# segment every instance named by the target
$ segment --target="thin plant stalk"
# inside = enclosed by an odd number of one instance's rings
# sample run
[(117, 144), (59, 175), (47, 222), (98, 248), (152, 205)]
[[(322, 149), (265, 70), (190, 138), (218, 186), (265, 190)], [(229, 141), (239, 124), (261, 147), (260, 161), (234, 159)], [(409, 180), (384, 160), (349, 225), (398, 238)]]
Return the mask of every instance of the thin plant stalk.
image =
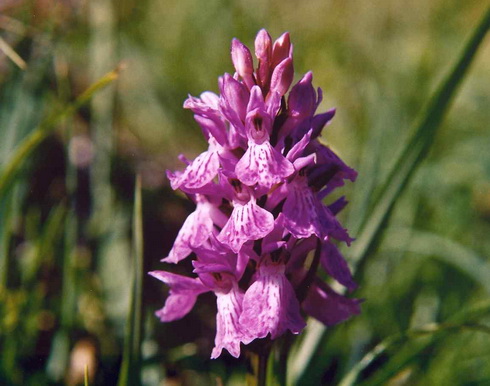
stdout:
[(118, 383), (119, 386), (137, 385), (141, 384), (140, 372), (141, 362), (142, 318), (143, 311), (142, 300), (142, 295), (143, 287), (142, 283), (143, 277), (143, 244), (141, 182), (139, 174), (136, 179), (133, 224), (133, 268), (132, 289), (127, 321), (123, 357)]
[(269, 355), (271, 350), (264, 345), (261, 350), (259, 350), (256, 352), (249, 351), (248, 354), (249, 367), (246, 379), (247, 386), (267, 386), (268, 370)]

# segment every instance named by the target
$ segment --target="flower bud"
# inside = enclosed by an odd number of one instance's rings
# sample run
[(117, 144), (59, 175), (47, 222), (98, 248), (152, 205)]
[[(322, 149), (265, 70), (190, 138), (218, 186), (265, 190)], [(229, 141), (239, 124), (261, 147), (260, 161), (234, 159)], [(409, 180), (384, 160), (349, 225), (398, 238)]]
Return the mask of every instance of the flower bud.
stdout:
[(238, 74), (244, 81), (250, 89), (254, 84), (253, 77), (253, 61), (252, 56), (248, 48), (242, 43), (238, 39), (234, 38), (231, 45), (231, 53), (232, 61), (236, 70)]
[(225, 74), (222, 81), (222, 87), (221, 91), (222, 97), (224, 97), (229, 105), (229, 107), (235, 111), (242, 122), (244, 121), (246, 113), (246, 108), (248, 101), (249, 97), (249, 93), (245, 86), (241, 83), (233, 78), (230, 74)]
[(312, 82), (312, 73), (308, 72), (292, 89), (288, 98), (288, 105), (289, 115), (294, 118), (302, 119), (313, 114), (316, 107), (316, 94), (311, 82)]
[(261, 29), (257, 35), (255, 42), (255, 54), (258, 60), (257, 79), (258, 84), (263, 88), (267, 87), (270, 79), (270, 74), (271, 70), (270, 67), (272, 55), (272, 41), (271, 37), (265, 29)]
[(271, 67), (273, 68), (275, 67), (286, 58), (290, 56), (292, 46), (290, 40), (290, 36), (288, 32), (283, 33), (274, 43), (272, 51), (272, 58)]
[(271, 82), (270, 91), (274, 91), (282, 96), (286, 93), (290, 86), (292, 82), (294, 74), (294, 70), (292, 58), (288, 57), (281, 62), (274, 70), (272, 75)]

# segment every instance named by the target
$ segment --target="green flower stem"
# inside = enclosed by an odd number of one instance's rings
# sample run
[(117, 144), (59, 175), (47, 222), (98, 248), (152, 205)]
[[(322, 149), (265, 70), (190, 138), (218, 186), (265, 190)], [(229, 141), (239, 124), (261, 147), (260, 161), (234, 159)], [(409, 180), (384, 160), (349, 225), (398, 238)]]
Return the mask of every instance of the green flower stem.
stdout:
[(261, 350), (256, 352), (248, 351), (247, 353), (248, 365), (248, 369), (246, 381), (247, 386), (266, 386), (267, 374), (267, 367), (270, 351), (270, 345), (263, 345)]
[(278, 346), (278, 352), (276, 376), (278, 384), (282, 386), (285, 386), (287, 382), (287, 367), (288, 359), (295, 336), (288, 331), (281, 339)]

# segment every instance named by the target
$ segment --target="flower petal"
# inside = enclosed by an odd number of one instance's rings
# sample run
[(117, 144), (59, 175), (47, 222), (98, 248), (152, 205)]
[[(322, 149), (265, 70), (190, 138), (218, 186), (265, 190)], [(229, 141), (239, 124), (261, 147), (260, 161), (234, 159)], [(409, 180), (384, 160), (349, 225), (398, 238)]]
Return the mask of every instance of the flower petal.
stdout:
[(210, 203), (198, 203), (195, 211), (188, 216), (179, 232), (172, 248), (168, 256), (161, 261), (171, 263), (177, 263), (187, 257), (192, 252), (192, 248), (199, 247), (207, 240), (213, 229), (213, 222), (211, 215), (212, 207)]
[(296, 176), (290, 184), (288, 195), (283, 206), (283, 213), (285, 217), (285, 227), (297, 238), (306, 238), (314, 234), (321, 239), (326, 233), (326, 229), (322, 228), (322, 223), (318, 217), (322, 214), (319, 211), (319, 203), (313, 191), (308, 187), (306, 178), (302, 176)]
[(243, 301), (243, 309), (240, 319), (240, 323), (247, 334), (244, 338), (244, 344), (250, 343), (253, 339), (266, 337), (270, 333), (273, 340), (284, 333), (289, 329), (292, 333), (297, 334), (304, 328), (306, 324), (300, 314), (299, 304), (293, 289), (291, 285), (284, 274), (284, 265), (280, 265), (279, 268), (273, 269), (260, 267), (257, 279), (249, 288), (246, 292)]
[(328, 326), (334, 325), (343, 321), (351, 317), (352, 316), (360, 313), (360, 306), (361, 300), (348, 298), (341, 295), (332, 290), (327, 284), (323, 283), (318, 280), (314, 285), (312, 285), (305, 300), (302, 304), (303, 309), (310, 315)]
[(191, 278), (163, 271), (153, 271), (148, 273), (166, 284), (170, 286), (170, 291), (164, 307), (156, 312), (156, 314), (162, 322), (168, 322), (182, 318), (191, 310), (194, 305), (198, 295), (209, 290), (196, 278)]
[(270, 65), (272, 54), (272, 41), (271, 37), (268, 32), (264, 29), (259, 31), (255, 40), (255, 54), (258, 60), (257, 79), (260, 86), (264, 88), (267, 88), (270, 77)]
[(206, 290), (201, 283), (198, 278), (192, 278), (164, 271), (152, 271), (148, 274), (154, 277), (168, 285), (173, 293), (184, 293), (187, 291), (199, 292), (200, 293), (205, 292)]
[(288, 112), (290, 116), (301, 119), (306, 118), (312, 115), (316, 108), (316, 95), (315, 90), (312, 85), (312, 72), (310, 71), (303, 76), (303, 77), (291, 90), (288, 97)]
[(211, 359), (215, 359), (220, 356), (223, 348), (227, 350), (230, 354), (236, 358), (240, 357), (240, 343), (243, 336), (239, 322), (239, 318), (242, 308), (243, 294), (236, 287), (227, 293), (216, 293), (217, 299), (217, 309), (215, 346), (212, 351)]
[(188, 292), (184, 294), (171, 294), (167, 299), (163, 308), (155, 312), (155, 315), (159, 318), (161, 322), (169, 322), (181, 319), (189, 313), (192, 309), (197, 299), (198, 294)]
[(220, 165), (218, 153), (216, 150), (209, 150), (201, 154), (189, 165), (187, 167), (183, 173), (179, 174), (167, 173), (171, 183), (171, 187), (175, 190), (179, 188), (197, 189), (202, 187), (212, 181), (217, 174)]
[(294, 172), (294, 168), (292, 164), (276, 150), (272, 147), (268, 141), (261, 144), (257, 144), (249, 140), (249, 146), (246, 152), (237, 164), (235, 169), (238, 179), (245, 184), (249, 186), (253, 186), (257, 183), (262, 187), (269, 189), (273, 185), (282, 181)]
[(278, 64), (272, 73), (271, 82), (270, 88), (271, 92), (276, 92), (282, 96), (287, 92), (293, 80), (294, 72), (293, 61), (291, 57), (288, 57)]
[(292, 47), (290, 39), (290, 34), (287, 32), (285, 32), (274, 42), (272, 50), (272, 62), (271, 64), (273, 68), (276, 66), (286, 58), (292, 55)]
[(252, 56), (248, 48), (242, 43), (238, 39), (234, 38), (231, 45), (231, 53), (232, 61), (237, 72), (239, 76), (243, 79), (245, 83), (250, 89), (255, 83), (253, 79), (253, 61)]
[(274, 218), (272, 214), (266, 210), (258, 206), (253, 199), (244, 205), (236, 203), (230, 218), (216, 239), (229, 246), (235, 253), (239, 252), (243, 244), (247, 241), (260, 239), (269, 233), (274, 228)]
[(230, 74), (225, 74), (220, 80), (220, 90), (221, 94), (219, 103), (219, 107), (221, 112), (235, 128), (238, 132), (240, 134), (244, 135), (244, 124), (247, 106), (250, 95), (249, 91), (245, 85), (234, 79)]
[(341, 284), (348, 288), (351, 291), (357, 288), (357, 285), (354, 281), (350, 270), (348, 265), (346, 261), (341, 254), (336, 246), (330, 242), (325, 242), (322, 247), (321, 255), (320, 260), (322, 266), (329, 275)]
[(311, 136), (312, 130), (309, 130), (302, 138), (302, 139), (295, 144), (289, 151), (286, 158), (292, 162), (302, 155), (303, 151), (309, 143)]

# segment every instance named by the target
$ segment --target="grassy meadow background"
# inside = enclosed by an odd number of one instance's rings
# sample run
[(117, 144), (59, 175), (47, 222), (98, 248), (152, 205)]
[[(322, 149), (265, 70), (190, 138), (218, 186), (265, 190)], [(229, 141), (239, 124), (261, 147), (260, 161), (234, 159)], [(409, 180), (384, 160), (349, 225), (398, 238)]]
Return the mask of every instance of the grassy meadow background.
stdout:
[[(395, 162), (406, 149), (432, 95), (454, 65), (489, 4), (481, 0), (379, 0), (235, 1), (225, 0), (0, 0), (0, 385), (83, 385), (86, 363), (90, 385), (142, 384), (147, 385), (187, 385), (244, 384), (246, 364), (226, 354), (214, 362), (209, 359), (215, 332), (215, 302), (212, 294), (201, 295), (193, 312), (180, 321), (162, 325), (152, 313), (163, 305), (167, 289), (145, 272), (161, 268), (189, 274), (191, 266), (168, 267), (158, 261), (167, 254), (182, 223), (193, 208), (184, 195), (171, 191), (164, 170), (182, 168), (177, 154), (193, 158), (207, 146), (190, 111), (181, 108), (186, 97), (208, 90), (218, 92), (217, 76), (233, 70), (229, 53), (233, 36), (252, 47), (257, 30), (265, 27), (274, 38), (289, 30), (294, 46), (296, 80), (312, 69), (315, 85), (325, 91), (320, 111), (337, 106), (337, 115), (322, 138), (359, 172), (359, 179), (341, 189), (351, 203), (341, 217), (353, 237), (362, 236), (378, 203), (383, 200)], [(288, 382), (303, 385), (490, 385), (490, 39), (485, 39), (434, 138), (432, 127), (418, 136), (431, 151), (412, 162), (413, 175), (394, 197), (395, 206), (388, 221), (380, 221), (373, 243), (365, 244), (362, 237), (344, 252), (355, 268), (360, 288), (352, 295), (364, 299), (362, 314), (325, 332), (313, 322), (292, 348)], [(78, 97), (93, 83), (115, 68), (118, 76), (107, 87), (96, 90), (84, 105)], [(142, 189), (134, 189), (138, 173)]]

